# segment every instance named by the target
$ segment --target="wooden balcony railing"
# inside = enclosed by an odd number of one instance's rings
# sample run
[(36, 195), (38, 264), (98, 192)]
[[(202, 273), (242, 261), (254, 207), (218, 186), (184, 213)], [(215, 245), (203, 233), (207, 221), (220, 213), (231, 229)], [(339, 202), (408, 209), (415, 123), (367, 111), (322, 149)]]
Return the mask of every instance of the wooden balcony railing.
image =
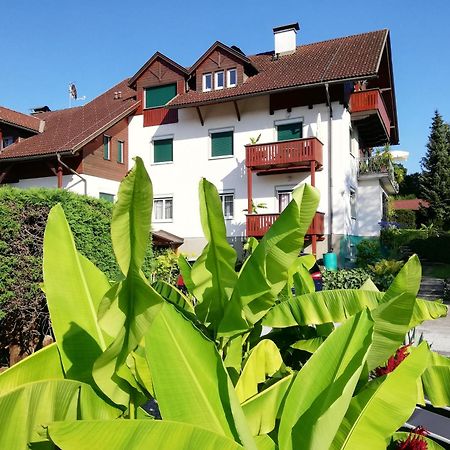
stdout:
[[(258, 238), (263, 237), (270, 227), (275, 221), (278, 218), (279, 214), (252, 214), (247, 216), (246, 225), (247, 237), (254, 237)], [(324, 213), (316, 212), (311, 224), (307, 231), (306, 235), (309, 236), (313, 235), (320, 236), (324, 236)]]
[(275, 168), (303, 167), (308, 170), (311, 162), (316, 162), (316, 168), (320, 168), (323, 164), (323, 145), (316, 137), (258, 144), (252, 144), (246, 145), (246, 166), (253, 169), (260, 170), (269, 170)]
[(386, 133), (386, 136), (389, 140), (390, 134), (390, 121), (383, 98), (379, 89), (372, 89), (368, 90), (364, 90), (353, 92), (350, 97), (350, 110), (353, 117), (356, 117), (362, 113), (378, 113)]
[(144, 123), (144, 127), (174, 123), (178, 123), (178, 110), (174, 109), (167, 109), (162, 107), (160, 108), (143, 109)]

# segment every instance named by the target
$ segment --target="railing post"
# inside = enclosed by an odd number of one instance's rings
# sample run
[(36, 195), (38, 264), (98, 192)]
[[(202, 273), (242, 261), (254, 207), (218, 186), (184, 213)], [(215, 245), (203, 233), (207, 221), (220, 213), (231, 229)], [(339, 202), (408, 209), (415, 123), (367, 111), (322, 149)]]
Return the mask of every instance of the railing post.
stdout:
[(252, 190), (252, 171), (250, 167), (247, 167), (247, 187), (248, 207), (248, 214), (252, 214), (253, 212)]

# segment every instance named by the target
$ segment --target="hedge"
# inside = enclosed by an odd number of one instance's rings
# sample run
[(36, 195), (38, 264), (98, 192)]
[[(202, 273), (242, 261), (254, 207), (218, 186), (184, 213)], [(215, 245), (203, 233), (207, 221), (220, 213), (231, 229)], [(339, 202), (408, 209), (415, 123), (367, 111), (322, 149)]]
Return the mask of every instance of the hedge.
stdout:
[[(2, 316), (0, 322), (0, 366), (8, 363), (8, 346), (17, 344), (22, 352), (30, 352), (40, 347), (43, 337), (52, 333), (45, 298), (40, 288), (42, 280), (42, 248), (45, 225), (50, 208), (57, 203), (61, 203), (73, 232), (76, 245), (79, 251), (106, 273), (110, 279), (117, 279), (119, 272), (112, 250), (110, 231), (112, 204), (104, 200), (82, 196), (62, 190), (40, 188), (23, 190), (7, 187), (0, 188), (0, 308)], [(152, 256), (150, 244), (143, 270), (148, 277), (151, 272)]]
[(419, 258), (427, 260), (431, 262), (450, 263), (450, 235), (446, 234), (442, 234), (439, 236), (434, 236), (424, 239), (417, 239), (410, 241), (408, 245), (413, 252), (418, 254)]

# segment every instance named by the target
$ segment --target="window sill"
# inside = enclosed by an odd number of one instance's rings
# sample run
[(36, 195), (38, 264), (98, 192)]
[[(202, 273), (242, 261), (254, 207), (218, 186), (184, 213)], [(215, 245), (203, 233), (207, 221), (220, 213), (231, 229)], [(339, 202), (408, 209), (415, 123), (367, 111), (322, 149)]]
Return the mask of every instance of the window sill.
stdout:
[(152, 162), (151, 164), (152, 166), (169, 165), (175, 163), (172, 161), (165, 161), (163, 162)]
[(211, 156), (207, 159), (212, 160), (229, 159), (234, 158), (234, 154), (230, 155), (218, 156), (215, 157)]
[(173, 221), (173, 219), (153, 219), (153, 222), (156, 223), (172, 223)]

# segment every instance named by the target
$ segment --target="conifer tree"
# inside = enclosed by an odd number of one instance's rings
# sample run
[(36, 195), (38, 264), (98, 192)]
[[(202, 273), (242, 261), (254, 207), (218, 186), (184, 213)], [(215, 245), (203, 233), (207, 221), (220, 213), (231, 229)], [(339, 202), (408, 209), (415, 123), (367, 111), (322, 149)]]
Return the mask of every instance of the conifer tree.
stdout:
[(438, 111), (435, 112), (430, 130), (431, 130), (428, 142), (426, 156), (421, 160), (422, 172), (420, 179), (420, 189), (421, 197), (431, 204), (425, 213), (429, 223), (432, 223), (439, 228), (450, 229), (450, 130), (448, 125), (444, 121)]

